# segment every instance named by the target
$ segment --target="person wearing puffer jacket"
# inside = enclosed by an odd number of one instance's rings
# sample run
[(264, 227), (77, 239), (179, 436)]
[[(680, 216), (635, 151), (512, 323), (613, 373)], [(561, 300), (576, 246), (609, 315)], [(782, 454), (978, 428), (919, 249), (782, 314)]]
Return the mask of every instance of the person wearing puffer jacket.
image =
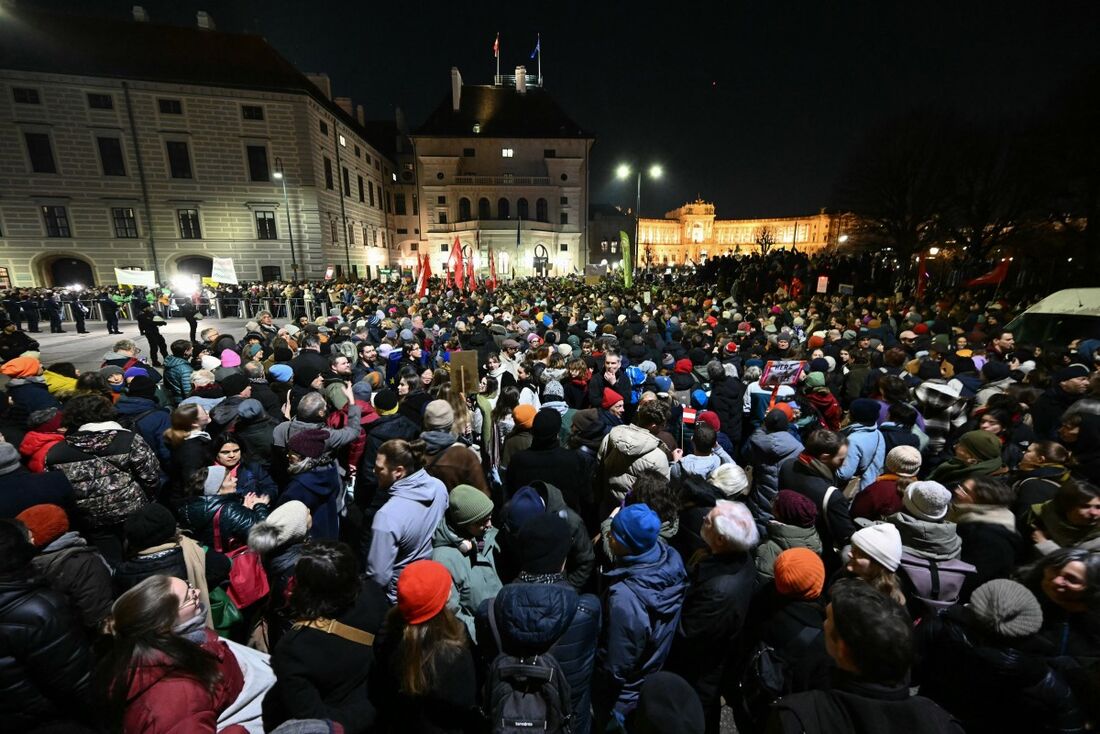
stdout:
[(885, 462), (885, 439), (876, 426), (880, 407), (877, 401), (867, 398), (861, 398), (852, 402), (850, 410), (852, 421), (845, 433), (848, 441), (848, 451), (846, 459), (836, 473), (838, 481), (846, 483), (856, 477), (860, 477), (859, 486), (860, 491), (874, 483), (882, 472)]
[(236, 477), (219, 464), (207, 468), (202, 495), (188, 498), (178, 505), (175, 511), (182, 528), (189, 531), (196, 540), (220, 552), (230, 550), (246, 541), (251, 527), (268, 516), (270, 502), (266, 496), (251, 494), (242, 497), (236, 493)]
[(252, 526), (249, 531), (248, 546), (260, 556), (270, 585), (270, 600), (264, 612), (268, 625), (268, 649), (273, 650), (281, 637), (290, 630), (293, 621), (290, 617), (287, 604), (296, 565), (309, 538), (311, 516), (308, 508), (301, 502), (293, 500), (281, 504), (270, 513), (266, 519)]
[[(597, 641), (601, 627), (601, 609), (598, 597), (592, 594), (580, 594), (566, 581), (563, 572), (571, 546), (569, 523), (555, 513), (545, 513), (530, 519), (519, 533), (517, 547), (519, 575), (515, 581), (504, 586), (491, 603), (504, 652), (514, 655), (535, 655), (549, 653), (558, 663), (569, 685), (573, 717), (573, 734), (589, 734), (592, 725), (590, 709), (592, 680)], [(499, 651), (488, 621), (490, 605), (488, 599), (479, 608), (476, 622), (484, 658), (491, 661)]]
[(759, 522), (765, 523), (772, 518), (772, 505), (779, 490), (779, 467), (787, 461), (797, 457), (803, 450), (803, 445), (789, 430), (789, 419), (786, 413), (778, 409), (772, 409), (765, 417), (763, 425), (749, 437), (749, 461), (752, 467), (753, 486), (752, 491), (746, 502)]
[(434, 533), (432, 559), (444, 565), (451, 575), (454, 586), (449, 605), (457, 618), (465, 624), (472, 640), (478, 640), (474, 622), (475, 614), (483, 602), (496, 596), (502, 585), (496, 570), (495, 561), (499, 548), (496, 541), (497, 533), (491, 522), (493, 503), (484, 493), (471, 485), (459, 484), (449, 492), (449, 504), (444, 517)]
[(619, 505), (630, 491), (635, 480), (646, 470), (655, 470), (668, 480), (670, 473), (670, 464), (659, 439), (643, 427), (632, 425), (615, 426), (603, 440), (597, 455), (602, 468), (604, 491), (600, 500), (602, 504), (601, 516), (606, 516), (612, 507)]
[(580, 515), (566, 504), (562, 492), (555, 486), (542, 481), (535, 481), (516, 492), (505, 506), (501, 514), (501, 533), (497, 538), (502, 550), (499, 570), (502, 581), (511, 581), (519, 571), (516, 566), (522, 550), (518, 539), (523, 527), (535, 517), (545, 515), (555, 515), (564, 519), (570, 529), (571, 543), (564, 572), (566, 580), (577, 589), (583, 588), (590, 578), (595, 567), (595, 554), (590, 536)]
[(64, 440), (65, 436), (60, 430), (63, 418), (63, 414), (57, 408), (50, 408), (34, 412), (27, 419), (28, 430), (19, 445), (19, 452), (31, 472), (39, 473), (45, 471), (45, 461), (48, 451), (55, 444)]

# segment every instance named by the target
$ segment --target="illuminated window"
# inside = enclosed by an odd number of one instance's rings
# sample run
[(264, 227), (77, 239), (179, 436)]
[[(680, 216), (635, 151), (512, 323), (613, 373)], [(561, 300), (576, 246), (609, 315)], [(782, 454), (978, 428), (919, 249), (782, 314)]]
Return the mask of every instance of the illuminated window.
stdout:
[(502, 157), (506, 158), (510, 158), (514, 157), (514, 149), (510, 148), (502, 148), (501, 153)]

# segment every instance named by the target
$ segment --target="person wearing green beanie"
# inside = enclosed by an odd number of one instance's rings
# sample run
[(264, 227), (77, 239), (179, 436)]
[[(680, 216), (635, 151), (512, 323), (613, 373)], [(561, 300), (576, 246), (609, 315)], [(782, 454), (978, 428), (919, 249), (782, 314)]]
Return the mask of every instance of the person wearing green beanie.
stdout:
[(1003, 474), (1005, 470), (1001, 454), (1001, 440), (993, 433), (982, 430), (975, 430), (964, 434), (956, 444), (954, 457), (935, 468), (928, 478), (950, 487), (970, 478)]
[(450, 491), (448, 508), (433, 537), (433, 559), (447, 568), (454, 582), (454, 590), (447, 605), (466, 626), (472, 639), (476, 642), (475, 615), (482, 602), (496, 596), (502, 587), (495, 565), (495, 556), (498, 551), (497, 530), (492, 524), (491, 516), (495, 506), (484, 492), (468, 484), (458, 484)]

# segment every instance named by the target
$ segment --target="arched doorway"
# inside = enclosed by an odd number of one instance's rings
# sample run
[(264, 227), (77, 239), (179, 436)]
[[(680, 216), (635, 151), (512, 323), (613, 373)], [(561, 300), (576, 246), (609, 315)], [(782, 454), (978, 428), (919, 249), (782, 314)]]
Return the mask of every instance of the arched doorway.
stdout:
[(192, 255), (183, 257), (176, 262), (176, 270), (181, 274), (194, 275), (200, 277), (210, 277), (212, 272), (212, 258), (199, 255)]
[(541, 243), (535, 245), (534, 250), (533, 265), (533, 269), (537, 277), (545, 277), (549, 267), (549, 260), (547, 248)]
[(91, 287), (95, 285), (95, 279), (93, 270), (90, 264), (86, 261), (72, 257), (63, 256), (55, 258), (48, 263), (47, 270), (49, 284), (54, 287), (61, 287), (79, 284), (85, 287)]

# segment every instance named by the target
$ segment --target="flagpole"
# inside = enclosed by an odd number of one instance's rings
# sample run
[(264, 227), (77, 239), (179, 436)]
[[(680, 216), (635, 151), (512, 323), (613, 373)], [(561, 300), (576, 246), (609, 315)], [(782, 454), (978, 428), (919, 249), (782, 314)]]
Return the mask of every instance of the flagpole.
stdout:
[(495, 46), (496, 66), (496, 76), (499, 80), (500, 74), (500, 64), (499, 31), (497, 34)]
[(541, 60), (541, 41), (540, 34), (537, 34), (537, 42), (538, 56), (537, 60), (538, 64), (538, 72), (539, 86), (542, 87)]

